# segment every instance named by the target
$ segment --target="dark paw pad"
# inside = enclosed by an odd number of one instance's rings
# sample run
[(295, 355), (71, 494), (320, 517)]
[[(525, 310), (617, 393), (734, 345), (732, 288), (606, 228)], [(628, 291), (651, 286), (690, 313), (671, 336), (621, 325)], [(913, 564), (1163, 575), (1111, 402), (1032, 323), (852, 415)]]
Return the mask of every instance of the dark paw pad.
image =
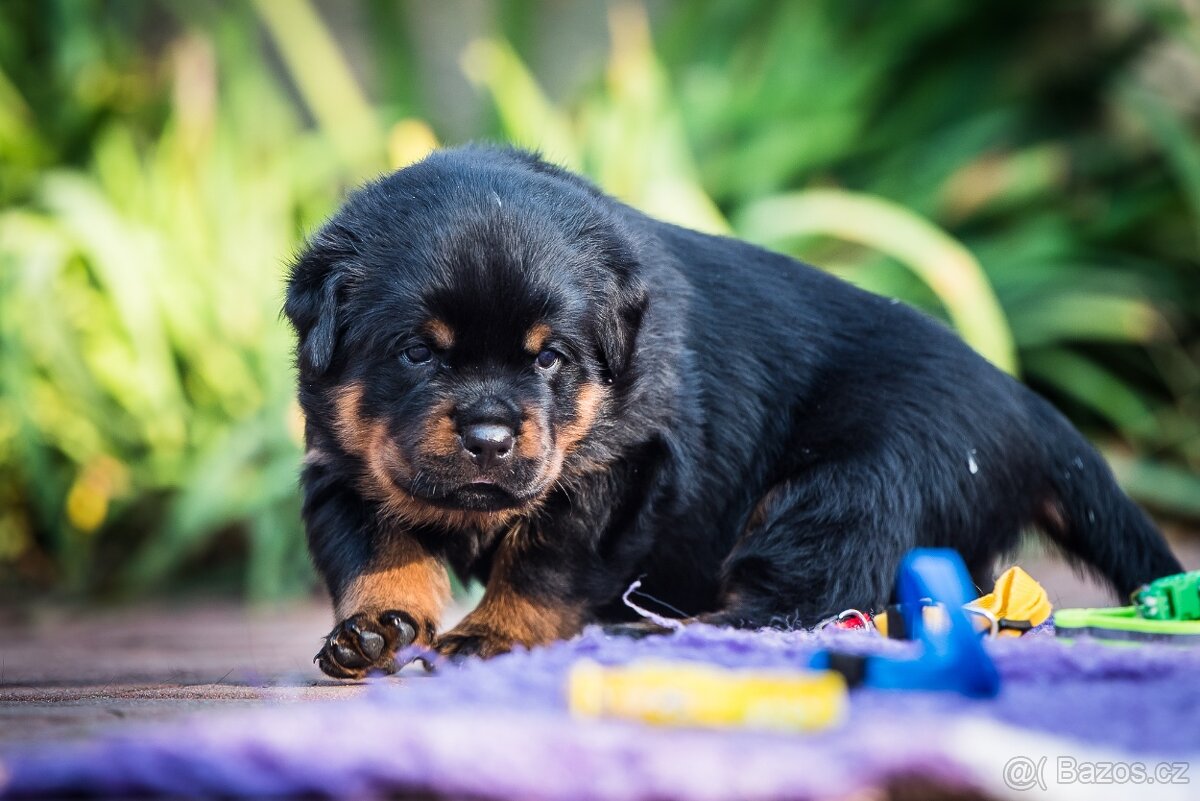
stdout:
[(396, 668), (394, 657), (397, 650), (410, 644), (417, 636), (418, 626), (410, 616), (401, 611), (388, 611), (380, 614), (364, 613), (356, 614), (340, 622), (326, 637), (324, 645), (313, 661), (330, 677), (342, 679), (362, 678), (371, 672), (395, 673)]

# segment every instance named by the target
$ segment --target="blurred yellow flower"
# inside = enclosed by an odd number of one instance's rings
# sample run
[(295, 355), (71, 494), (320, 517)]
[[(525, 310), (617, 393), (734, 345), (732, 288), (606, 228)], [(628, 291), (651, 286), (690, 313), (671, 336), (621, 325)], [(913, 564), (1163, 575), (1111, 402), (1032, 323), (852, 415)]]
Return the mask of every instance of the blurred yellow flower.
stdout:
[(100, 527), (106, 519), (111, 499), (127, 491), (129, 483), (128, 470), (124, 465), (111, 457), (102, 455), (95, 458), (86, 465), (77, 477), (68, 494), (66, 504), (67, 517), (73, 527), (84, 533), (91, 533)]
[(394, 169), (400, 169), (421, 160), (439, 145), (434, 132), (425, 121), (414, 118), (407, 118), (397, 122), (390, 130), (387, 143), (389, 164)]
[(31, 544), (28, 522), (18, 509), (12, 508), (8, 509), (0, 508), (0, 563), (13, 561), (25, 554)]

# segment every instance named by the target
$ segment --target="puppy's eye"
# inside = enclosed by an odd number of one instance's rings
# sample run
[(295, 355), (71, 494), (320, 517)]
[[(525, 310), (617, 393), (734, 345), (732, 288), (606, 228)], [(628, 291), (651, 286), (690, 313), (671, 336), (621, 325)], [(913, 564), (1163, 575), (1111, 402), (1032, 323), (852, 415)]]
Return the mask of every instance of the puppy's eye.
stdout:
[(548, 370), (552, 368), (560, 362), (561, 356), (558, 352), (551, 349), (543, 349), (537, 356), (534, 363), (540, 368), (544, 370)]
[(426, 363), (432, 359), (433, 354), (431, 349), (424, 345), (415, 345), (406, 349), (403, 353), (404, 358), (412, 364), (422, 364)]

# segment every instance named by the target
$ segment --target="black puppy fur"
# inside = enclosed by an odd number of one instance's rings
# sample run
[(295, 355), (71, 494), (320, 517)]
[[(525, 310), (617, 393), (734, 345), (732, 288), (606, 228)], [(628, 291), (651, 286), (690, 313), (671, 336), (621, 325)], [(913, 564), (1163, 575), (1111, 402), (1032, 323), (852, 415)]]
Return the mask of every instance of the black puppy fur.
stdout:
[[(587, 623), (630, 619), (619, 595), (640, 576), (645, 595), (699, 620), (733, 626), (809, 625), (846, 608), (873, 609), (887, 603), (898, 561), (912, 547), (957, 548), (981, 586), (988, 586), (996, 558), (1015, 549), (1022, 531), (1034, 527), (1121, 593), (1181, 568), (1147, 517), (1121, 492), (1100, 456), (1051, 405), (977, 355), (941, 324), (899, 303), (875, 296), (783, 255), (656, 221), (605, 196), (587, 182), (521, 151), (472, 147), (445, 151), (360, 189), (308, 244), (290, 278), (286, 310), (299, 335), (300, 402), (308, 418), (304, 513), (313, 559), (331, 589), (339, 621), (317, 659), (324, 671), (343, 678), (390, 667), (394, 649), (415, 639), (452, 654), (493, 653), (572, 635)], [(440, 639), (435, 632), (447, 585), (443, 564), (488, 586), (481, 607)]]

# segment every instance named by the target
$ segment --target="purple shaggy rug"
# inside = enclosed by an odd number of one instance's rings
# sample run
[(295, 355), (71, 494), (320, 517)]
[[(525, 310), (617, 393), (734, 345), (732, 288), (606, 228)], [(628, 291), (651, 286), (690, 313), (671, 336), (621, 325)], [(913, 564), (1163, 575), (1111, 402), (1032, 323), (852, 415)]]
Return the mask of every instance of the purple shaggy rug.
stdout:
[(1004, 682), (998, 698), (982, 701), (945, 693), (853, 691), (849, 719), (840, 727), (811, 735), (669, 729), (619, 722), (574, 720), (567, 714), (564, 689), (567, 670), (580, 657), (612, 665), (650, 657), (749, 667), (803, 666), (815, 649), (834, 643), (842, 650), (903, 654), (910, 646), (861, 632), (731, 632), (697, 625), (670, 636), (637, 640), (609, 637), (597, 630), (551, 647), (443, 668), (431, 678), (409, 668), (401, 679), (380, 680), (361, 698), (206, 717), (184, 724), (160, 724), (86, 743), (0, 755), (0, 797), (61, 796), (65, 794), (207, 796), (294, 795), (355, 798), (403, 795), (482, 799), (772, 799), (837, 798), (913, 778), (942, 787), (1004, 793), (1005, 764), (1016, 757), (1071, 754), (1114, 759), (1199, 761), (1200, 755), (1200, 648), (1116, 647), (1087, 642), (1066, 644), (1039, 630), (1023, 638), (988, 643)]

